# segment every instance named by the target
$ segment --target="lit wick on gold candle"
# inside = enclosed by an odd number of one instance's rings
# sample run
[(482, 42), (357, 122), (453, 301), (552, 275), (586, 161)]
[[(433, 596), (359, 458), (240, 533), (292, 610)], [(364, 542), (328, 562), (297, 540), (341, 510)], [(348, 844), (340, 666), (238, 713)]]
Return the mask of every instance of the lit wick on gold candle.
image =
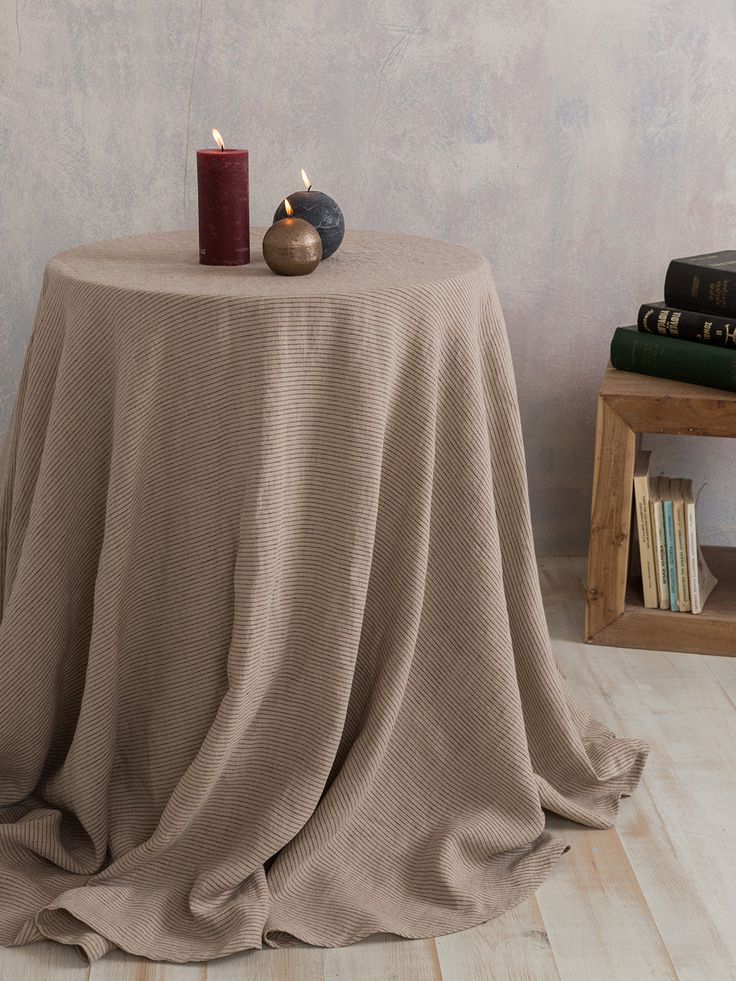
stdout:
[(322, 257), (322, 243), (319, 233), (309, 222), (293, 216), (293, 210), (287, 197), (283, 203), (287, 217), (275, 222), (267, 231), (263, 240), (263, 256), (268, 266), (275, 274), (289, 276), (310, 274), (318, 265)]

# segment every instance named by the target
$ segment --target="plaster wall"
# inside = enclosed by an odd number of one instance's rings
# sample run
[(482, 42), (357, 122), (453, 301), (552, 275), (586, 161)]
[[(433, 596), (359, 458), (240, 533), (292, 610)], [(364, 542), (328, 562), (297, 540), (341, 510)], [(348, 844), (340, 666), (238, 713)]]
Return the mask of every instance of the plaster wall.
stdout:
[[(493, 266), (508, 324), (522, 408), (536, 539), (541, 552), (574, 552), (586, 547), (595, 397), (613, 327), (633, 321), (640, 302), (659, 298), (669, 257), (735, 246), (736, 168), (731, 141), (736, 127), (736, 11), (731, 0), (712, 0), (706, 7), (683, 0), (462, 0), (303, 0), (299, 3), (225, 0), (0, 0), (0, 429), (7, 425), (46, 261), (51, 254), (85, 241), (196, 223), (196, 147), (209, 144), (210, 128), (218, 125), (228, 142), (251, 148), (252, 221), (267, 224), (280, 197), (299, 186), (299, 167), (342, 202), (350, 225), (404, 230), (465, 243), (485, 252)], [(667, 440), (656, 443), (656, 467), (710, 481), (702, 512), (707, 539), (724, 542), (735, 532), (732, 445), (693, 441), (686, 447)]]

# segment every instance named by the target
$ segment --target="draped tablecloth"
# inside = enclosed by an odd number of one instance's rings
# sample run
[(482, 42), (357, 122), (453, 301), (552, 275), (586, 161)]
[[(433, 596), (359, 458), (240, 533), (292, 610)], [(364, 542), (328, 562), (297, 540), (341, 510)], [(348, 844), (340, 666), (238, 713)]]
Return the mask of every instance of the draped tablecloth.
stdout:
[(356, 231), (311, 277), (273, 277), (258, 254), (250, 268), (200, 267), (194, 233), (178, 232), (128, 238), (71, 250), (50, 261), (0, 469), (0, 943), (10, 946), (47, 938), (74, 945), (91, 961), (116, 947), (150, 958), (175, 961), (208, 959), (264, 944), (346, 945), (379, 931), (417, 938), (457, 931), (496, 916), (534, 891), (566, 848), (545, 830), (543, 808), (599, 829), (611, 825), (621, 796), (634, 790), (647, 754), (643, 742), (615, 738), (570, 699), (549, 645), (533, 552), (517, 403), (504, 324), (487, 262), (469, 249), (413, 237)]

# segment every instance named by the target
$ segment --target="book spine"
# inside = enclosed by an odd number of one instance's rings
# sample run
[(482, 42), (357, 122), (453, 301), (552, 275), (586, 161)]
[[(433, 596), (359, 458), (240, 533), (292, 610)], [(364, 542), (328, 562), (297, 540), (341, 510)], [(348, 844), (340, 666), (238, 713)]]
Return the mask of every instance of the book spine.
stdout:
[(679, 611), (678, 600), (675, 531), (673, 501), (662, 501), (663, 508), (667, 556), (668, 577), (670, 598), (670, 608), (674, 611)]
[(666, 305), (672, 307), (731, 316), (736, 315), (736, 272), (693, 263), (673, 260), (669, 265), (666, 275), (664, 292)]
[(689, 501), (685, 506), (687, 541), (688, 572), (690, 591), (691, 612), (698, 615), (702, 610), (698, 564), (698, 551), (695, 518), (695, 504)]
[(670, 609), (669, 587), (666, 542), (663, 519), (662, 503), (658, 501), (650, 501), (650, 507), (652, 520), (657, 576), (657, 586), (660, 609)]
[(628, 371), (736, 392), (736, 349), (719, 349), (708, 345), (678, 344), (669, 338), (625, 328), (617, 328), (611, 343), (611, 362), (615, 368)]
[(736, 347), (736, 320), (729, 320), (723, 317), (709, 315), (692, 311), (674, 309), (661, 304), (641, 305), (636, 323), (640, 332), (651, 333), (707, 344), (718, 347)]
[(649, 502), (648, 475), (634, 477), (634, 492), (636, 508), (640, 558), (642, 575), (644, 606), (648, 608), (658, 608), (657, 583)]
[(689, 612), (691, 608), (689, 585), (687, 550), (687, 535), (685, 523), (685, 509), (683, 501), (676, 501), (673, 506), (675, 538), (675, 552), (677, 576), (678, 608), (680, 612)]

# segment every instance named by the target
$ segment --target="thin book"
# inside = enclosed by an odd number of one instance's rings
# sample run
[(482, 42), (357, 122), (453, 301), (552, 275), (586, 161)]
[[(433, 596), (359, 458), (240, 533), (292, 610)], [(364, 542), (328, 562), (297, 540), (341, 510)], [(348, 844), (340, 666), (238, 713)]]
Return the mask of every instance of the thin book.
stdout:
[(634, 491), (644, 604), (648, 608), (657, 608), (659, 604), (657, 584), (657, 573), (650, 506), (650, 483), (649, 470), (651, 451), (641, 450), (637, 455), (634, 476)]
[(675, 557), (677, 584), (678, 608), (680, 612), (690, 612), (691, 608), (687, 546), (687, 538), (685, 514), (685, 505), (683, 497), (683, 485), (688, 482), (681, 478), (671, 479), (671, 487), (674, 529)]
[(676, 545), (674, 511), (670, 478), (660, 477), (660, 491), (662, 499), (666, 549), (670, 606), (671, 610), (675, 612), (679, 611), (677, 580)]
[[(693, 497), (692, 480), (684, 481), (683, 494), (687, 540), (691, 611), (694, 615), (701, 613), (706, 602), (718, 581), (706, 563), (698, 541), (696, 527), (696, 516), (697, 498)], [(702, 491), (702, 486), (697, 497)]]
[(670, 599), (667, 554), (661, 487), (661, 478), (653, 478), (650, 482), (650, 510), (655, 560), (656, 577), (659, 608), (665, 610), (670, 609)]

